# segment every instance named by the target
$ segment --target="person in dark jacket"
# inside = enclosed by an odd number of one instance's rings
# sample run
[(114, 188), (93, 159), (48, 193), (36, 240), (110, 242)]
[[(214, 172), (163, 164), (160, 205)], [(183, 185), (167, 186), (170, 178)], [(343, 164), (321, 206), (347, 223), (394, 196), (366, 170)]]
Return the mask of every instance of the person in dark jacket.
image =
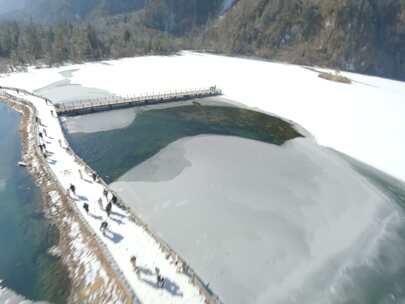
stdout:
[(113, 203), (109, 202), (106, 207), (106, 212), (108, 217), (110, 217), (111, 212), (112, 208), (112, 204)]
[(164, 286), (165, 281), (163, 277), (160, 272), (160, 269), (156, 267), (155, 270), (157, 278), (157, 285), (159, 288), (163, 288)]
[(103, 221), (100, 226), (100, 230), (104, 235), (105, 233), (105, 231), (108, 227), (108, 223), (107, 221)]
[(87, 214), (88, 212), (89, 214), (89, 204), (85, 202), (83, 205), (83, 207)]
[(75, 193), (76, 191), (75, 185), (71, 184), (69, 190), (70, 188), (70, 190), (73, 194), (77, 194)]
[(137, 272), (136, 260), (137, 260), (135, 256), (132, 256), (130, 260), (131, 263), (134, 271)]

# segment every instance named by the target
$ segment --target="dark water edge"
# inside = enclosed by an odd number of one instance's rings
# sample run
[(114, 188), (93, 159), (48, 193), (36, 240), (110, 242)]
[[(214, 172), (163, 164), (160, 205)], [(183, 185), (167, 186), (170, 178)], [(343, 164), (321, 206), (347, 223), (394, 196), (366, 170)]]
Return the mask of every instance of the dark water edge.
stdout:
[(91, 167), (96, 169), (107, 182), (111, 183), (129, 170), (157, 153), (172, 142), (185, 137), (207, 134), (237, 136), (243, 138), (252, 139), (274, 144), (281, 145), (286, 141), (301, 136), (290, 124), (278, 118), (254, 111), (240, 108), (224, 106), (204, 106), (198, 103), (191, 105), (164, 109), (150, 110), (138, 113), (133, 123), (128, 128), (92, 133), (78, 133), (70, 134), (65, 130), (66, 136), (74, 151), (88, 163)]
[(46, 301), (57, 304), (66, 303), (71, 286), (67, 270), (59, 259), (48, 254), (49, 248), (58, 243), (59, 236), (58, 231), (46, 218), (42, 209), (41, 192), (26, 169), (15, 166), (21, 158), (21, 149), (20, 136), (18, 131), (20, 120), (20, 115), (0, 102), (0, 154), (2, 155), (0, 163), (0, 180), (3, 185), (0, 188), (0, 276), (3, 285), (23, 296), (34, 301)]

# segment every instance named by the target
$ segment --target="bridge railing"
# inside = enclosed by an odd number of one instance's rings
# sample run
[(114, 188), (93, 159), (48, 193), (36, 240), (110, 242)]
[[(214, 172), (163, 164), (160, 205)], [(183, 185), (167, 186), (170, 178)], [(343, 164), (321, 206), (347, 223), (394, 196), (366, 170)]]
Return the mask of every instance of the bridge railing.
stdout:
[(148, 93), (143, 95), (122, 97), (118, 96), (112, 97), (94, 99), (73, 101), (55, 105), (57, 112), (61, 114), (66, 113), (89, 109), (98, 109), (96, 108), (130, 105), (144, 105), (155, 102), (168, 102), (184, 98), (197, 98), (221, 95), (222, 91), (215, 86), (209, 88), (195, 89), (188, 90), (154, 93)]

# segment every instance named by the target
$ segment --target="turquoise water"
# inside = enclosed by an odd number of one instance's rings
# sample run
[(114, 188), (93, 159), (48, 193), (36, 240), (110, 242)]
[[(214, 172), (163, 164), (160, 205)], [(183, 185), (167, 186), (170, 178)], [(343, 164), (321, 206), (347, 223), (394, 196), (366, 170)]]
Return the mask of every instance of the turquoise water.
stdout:
[(277, 118), (257, 112), (244, 109), (220, 106), (204, 106), (196, 102), (194, 105), (147, 111), (138, 113), (133, 123), (126, 128), (94, 133), (85, 133), (66, 134), (74, 150), (104, 177), (109, 183), (115, 180), (128, 170), (154, 155), (169, 144), (183, 137), (205, 134), (229, 135), (258, 140), (270, 143), (281, 144), (289, 139), (301, 136), (287, 123)]
[(47, 250), (57, 242), (58, 234), (54, 227), (48, 223), (43, 214), (41, 207), (40, 191), (35, 185), (31, 177), (24, 168), (16, 166), (21, 157), (20, 139), (18, 130), (20, 118), (19, 114), (0, 103), (0, 156), (0, 211), (0, 280), (3, 280), (3, 285), (13, 290), (24, 297), (37, 301), (48, 301), (54, 303), (65, 303), (70, 287), (70, 283), (66, 271), (61, 265), (59, 260), (47, 254)]

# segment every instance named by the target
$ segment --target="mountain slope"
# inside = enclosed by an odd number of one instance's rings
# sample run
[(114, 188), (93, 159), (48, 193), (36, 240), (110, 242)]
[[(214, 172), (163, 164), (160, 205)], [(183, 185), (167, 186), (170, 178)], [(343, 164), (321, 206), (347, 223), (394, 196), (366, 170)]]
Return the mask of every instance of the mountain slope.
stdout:
[(226, 7), (230, 5), (228, 0), (187, 0), (27, 0), (24, 11), (22, 10), (13, 15), (9, 15), (9, 20), (14, 18), (23, 19), (32, 18), (34, 21), (44, 23), (57, 23), (63, 21), (87, 21), (91, 20), (95, 17), (101, 17), (119, 14), (126, 14), (135, 12), (142, 10), (143, 19), (145, 24), (152, 28), (178, 34), (183, 34), (189, 32), (195, 28), (206, 23), (209, 18), (214, 17)]
[(26, 0), (24, 9), (17, 12), (11, 18), (25, 19), (30, 18), (37, 22), (46, 23), (55, 23), (63, 21), (83, 20), (98, 16), (106, 16), (131, 11), (138, 10), (144, 7), (146, 0)]
[(405, 0), (399, 0), (239, 0), (227, 14), (222, 18), (204, 35), (205, 45), (215, 50), (228, 53), (254, 55), (303, 64), (317, 64), (397, 78), (405, 79)]
[(22, 0), (12, 0), (14, 1), (6, 0), (0, 0), (0, 14), (8, 13), (8, 12), (16, 10), (23, 8), (24, 4), (24, 1)]
[(149, 26), (161, 30), (177, 34), (183, 34), (188, 33), (200, 26), (205, 25), (209, 19), (217, 17), (228, 1), (222, 0), (149, 0), (145, 8), (145, 23)]

